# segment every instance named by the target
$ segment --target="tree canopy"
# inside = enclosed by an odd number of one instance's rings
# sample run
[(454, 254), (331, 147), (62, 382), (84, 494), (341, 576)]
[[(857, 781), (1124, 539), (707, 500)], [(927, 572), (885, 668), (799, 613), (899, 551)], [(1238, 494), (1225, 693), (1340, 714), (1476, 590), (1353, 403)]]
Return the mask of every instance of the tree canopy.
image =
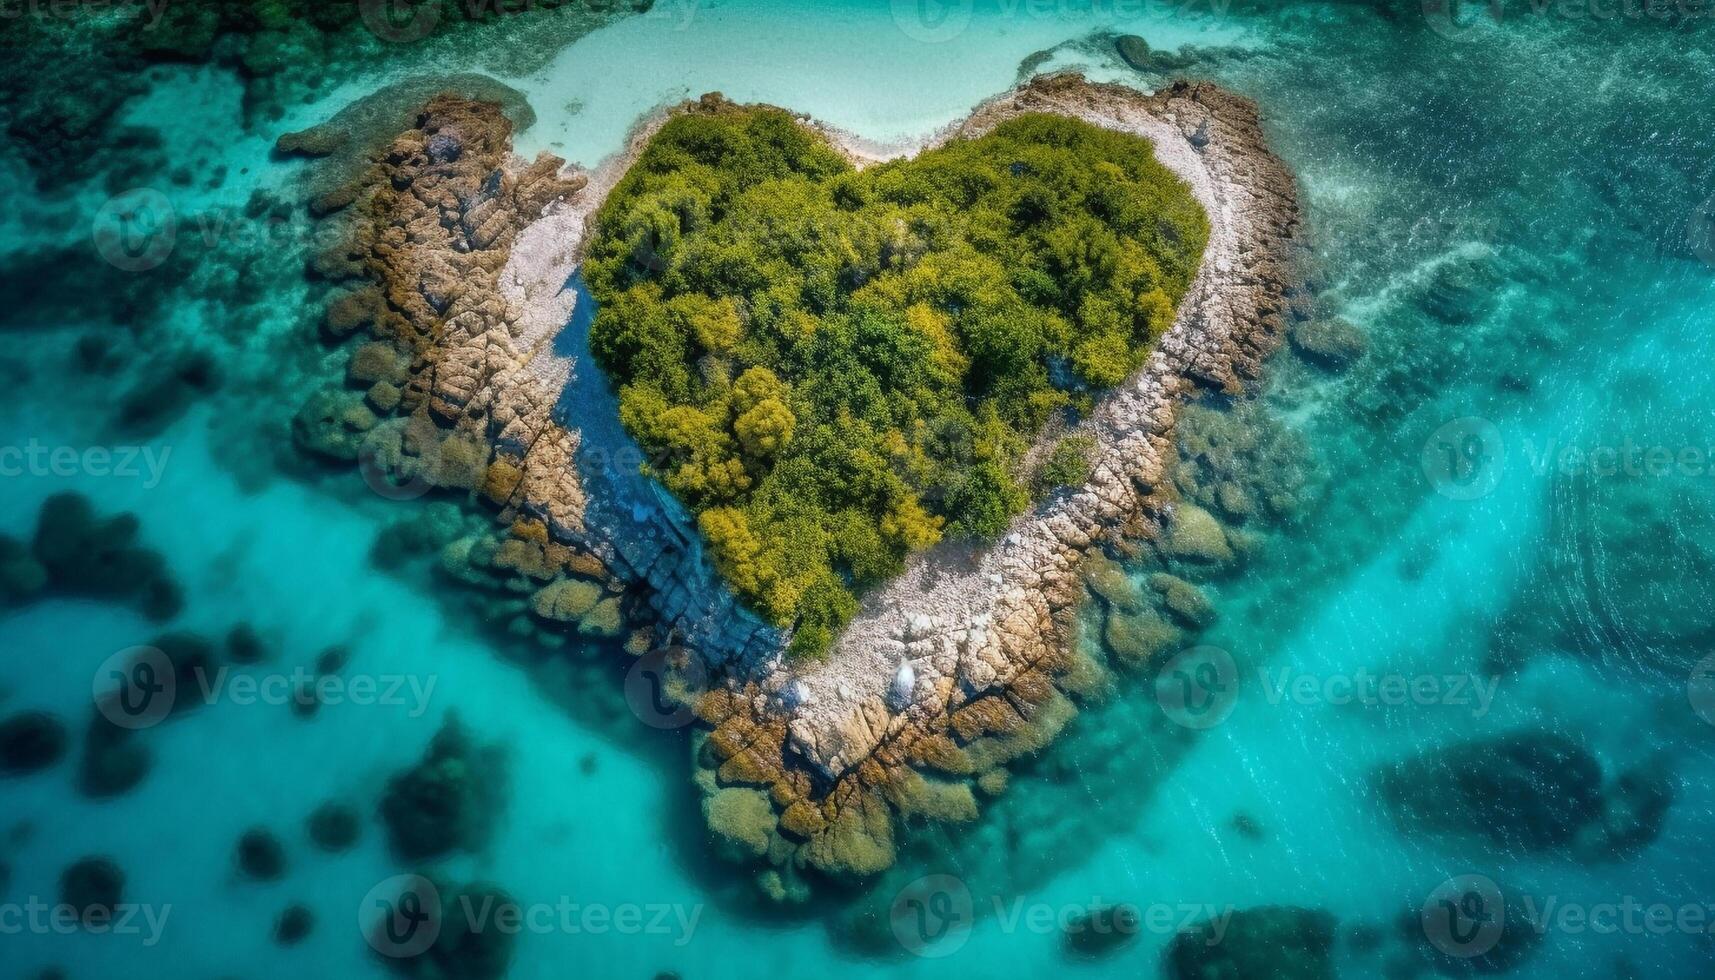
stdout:
[(1056, 413), (1077, 413), (1140, 367), (1190, 285), (1208, 237), (1207, 219), (1185, 186), (1155, 160), (1148, 141), (1046, 113), (1019, 116), (977, 139), (959, 139), (912, 158), (856, 170), (819, 135), (777, 109), (725, 106), (675, 117), (655, 136), (600, 210), (583, 272), (600, 309), (591, 331), (591, 351), (619, 389), (622, 421), (650, 456), (653, 473), (694, 512), (717, 566), (741, 599), (774, 624), (795, 627), (793, 655), (819, 655), (855, 612), (860, 591), (900, 571), (906, 556), (947, 536), (990, 538), (1030, 504), (1030, 475), (1017, 472), (1030, 443)]

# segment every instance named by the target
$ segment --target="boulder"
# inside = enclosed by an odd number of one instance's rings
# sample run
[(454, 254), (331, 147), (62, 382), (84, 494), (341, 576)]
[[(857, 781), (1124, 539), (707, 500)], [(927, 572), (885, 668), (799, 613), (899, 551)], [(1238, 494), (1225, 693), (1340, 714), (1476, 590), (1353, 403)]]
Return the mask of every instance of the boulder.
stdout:
[(1096, 552), (1085, 560), (1083, 567), (1084, 581), (1091, 591), (1115, 608), (1125, 611), (1137, 611), (1143, 607), (1143, 599), (1139, 590), (1120, 564)]
[(1232, 560), (1233, 554), (1221, 524), (1207, 511), (1193, 504), (1181, 503), (1174, 507), (1163, 545), (1168, 554), (1183, 561), (1207, 564), (1222, 564)]
[(1132, 614), (1110, 609), (1105, 619), (1103, 639), (1108, 650), (1126, 667), (1136, 669), (1148, 665), (1155, 657), (1178, 643), (1181, 635), (1180, 630), (1153, 613), (1145, 612)]
[(1069, 917), (1062, 927), (1063, 948), (1069, 955), (1089, 959), (1110, 956), (1134, 941), (1143, 928), (1141, 914), (1135, 906), (1124, 904), (1112, 905), (1097, 903)]
[(596, 607), (601, 597), (602, 589), (595, 583), (577, 579), (567, 579), (551, 583), (535, 593), (531, 600), (532, 611), (540, 618), (554, 622), (569, 623), (578, 621)]
[(1149, 586), (1161, 595), (1165, 607), (1186, 626), (1195, 629), (1205, 629), (1217, 619), (1216, 611), (1207, 596), (1193, 584), (1175, 576), (1165, 573), (1156, 573), (1149, 578)]
[(1119, 55), (1129, 66), (1138, 71), (1151, 71), (1151, 49), (1147, 42), (1140, 36), (1128, 34), (1115, 37), (1115, 47)]

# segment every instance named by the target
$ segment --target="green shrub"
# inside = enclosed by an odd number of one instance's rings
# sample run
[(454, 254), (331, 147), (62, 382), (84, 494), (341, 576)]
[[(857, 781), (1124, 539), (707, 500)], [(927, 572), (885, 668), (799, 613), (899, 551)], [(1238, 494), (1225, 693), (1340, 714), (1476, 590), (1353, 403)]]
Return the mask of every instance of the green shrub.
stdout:
[[(622, 422), (650, 453), (654, 474), (695, 511), (715, 562), (739, 596), (772, 623), (796, 627), (792, 655), (819, 655), (857, 610), (856, 594), (902, 569), (905, 556), (948, 535), (990, 538), (1030, 504), (1018, 463), (1046, 421), (1137, 371), (1195, 274), (1208, 234), (1207, 220), (1183, 184), (1155, 161), (1148, 141), (1053, 115), (1022, 115), (986, 135), (857, 172), (820, 137), (778, 110), (727, 108), (677, 117), (662, 128), (598, 213), (584, 276), (600, 305), (590, 349), (620, 390)], [(1084, 480), (1077, 440), (1065, 440), (1031, 482), (1038, 492)]]
[(1033, 484), (1036, 494), (1042, 495), (1061, 487), (1079, 486), (1087, 482), (1091, 466), (1090, 458), (1095, 449), (1095, 442), (1090, 436), (1075, 435), (1064, 438), (1057, 443), (1039, 469)]

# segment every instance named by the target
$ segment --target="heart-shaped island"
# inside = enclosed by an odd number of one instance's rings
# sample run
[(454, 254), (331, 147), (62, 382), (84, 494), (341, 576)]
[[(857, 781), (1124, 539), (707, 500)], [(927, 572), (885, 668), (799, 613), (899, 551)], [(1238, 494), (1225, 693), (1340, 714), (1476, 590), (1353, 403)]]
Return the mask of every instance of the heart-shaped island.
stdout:
[[(1215, 614), (1199, 587), (1171, 572), (1233, 560), (1228, 538), (1207, 509), (1179, 500), (1167, 472), (1178, 406), (1199, 389), (1237, 394), (1258, 377), (1297, 298), (1295, 181), (1265, 146), (1254, 105), (1210, 84), (1178, 83), (1153, 95), (1061, 74), (1035, 78), (916, 147), (875, 147), (782, 110), (706, 96), (643, 120), (620, 155), (585, 173), (510, 154), (512, 122), (498, 102), (444, 93), (374, 158), (365, 176), (330, 190), (314, 204), (350, 229), (315, 265), (319, 274), (356, 285), (331, 305), (329, 335), (369, 334), (351, 353), (349, 378), (365, 392), (321, 392), (299, 415), (294, 434), (324, 455), (355, 460), (384, 495), (451, 491), (500, 525), (414, 524), (403, 535), (431, 543), (444, 576), (486, 595), (483, 615), (552, 657), (571, 644), (629, 661), (631, 710), (653, 726), (695, 725), (696, 778), (710, 825), (730, 856), (759, 863), (758, 885), (778, 900), (802, 899), (814, 875), (870, 876), (893, 863), (898, 814), (964, 821), (1005, 784), (1005, 763), (1052, 740), (1105, 669), (1074, 644), (1081, 608), (1095, 595), (1103, 645), (1118, 668), (1146, 667), (1189, 645)], [(1113, 559), (1159, 555), (1145, 589)], [(337, 140), (315, 130), (281, 142), (304, 153)]]

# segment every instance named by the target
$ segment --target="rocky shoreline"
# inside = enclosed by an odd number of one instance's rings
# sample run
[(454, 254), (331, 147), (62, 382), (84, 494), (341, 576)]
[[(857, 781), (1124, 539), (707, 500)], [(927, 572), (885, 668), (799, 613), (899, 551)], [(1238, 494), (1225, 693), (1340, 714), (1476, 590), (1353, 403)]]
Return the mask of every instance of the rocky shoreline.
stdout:
[(965, 121), (916, 146), (882, 149), (826, 133), (860, 164), (987, 131), (1017, 113), (1049, 111), (1149, 137), (1161, 162), (1187, 181), (1212, 221), (1204, 262), (1171, 330), (1140, 373), (1108, 397), (1080, 428), (1096, 445), (1089, 484), (1048, 498), (981, 555), (947, 545), (914, 557), (905, 574), (873, 593), (825, 662), (792, 665), (780, 658), (781, 639), (713, 587), (700, 545), (671, 512), (599, 499), (624, 447), (588, 444), (576, 418), (554, 419), (553, 408), (574, 371), (595, 369), (555, 353), (555, 336), (571, 321), (576, 295), (569, 289), (592, 214), (670, 112), (715, 111), (725, 101), (711, 95), (641, 121), (621, 154), (589, 173), (564, 176), (552, 156), (527, 163), (509, 154), (510, 125), (493, 104), (438, 97), (348, 197), (357, 205), (352, 247), (317, 261), (328, 277), (371, 280), (333, 305), (328, 331), (342, 337), (365, 326), (375, 338), (352, 353), (350, 378), (366, 392), (327, 393), (301, 440), (367, 466), (392, 486), (421, 484), (464, 493), (509, 529), (493, 540), (449, 543), (441, 561), (503, 578), (520, 610), (513, 631), (562, 644), (567, 634), (624, 640), (631, 655), (667, 647), (684, 675), (678, 689), (708, 730), (695, 739), (706, 817), (733, 856), (763, 864), (757, 883), (777, 900), (806, 895), (805, 868), (844, 878), (876, 873), (894, 861), (896, 814), (958, 820), (976, 817), (977, 794), (1005, 784), (1004, 762), (1045, 745), (1077, 711), (1071, 698), (1089, 678), (1072, 643), (1087, 579), (1140, 541), (1180, 536), (1169, 467), (1176, 406), (1199, 388), (1239, 394), (1280, 341), (1296, 291), (1293, 250), (1298, 218), (1293, 177), (1265, 147), (1254, 105), (1212, 85), (1182, 83), (1152, 95), (1063, 75), (1039, 77), (981, 106)]

